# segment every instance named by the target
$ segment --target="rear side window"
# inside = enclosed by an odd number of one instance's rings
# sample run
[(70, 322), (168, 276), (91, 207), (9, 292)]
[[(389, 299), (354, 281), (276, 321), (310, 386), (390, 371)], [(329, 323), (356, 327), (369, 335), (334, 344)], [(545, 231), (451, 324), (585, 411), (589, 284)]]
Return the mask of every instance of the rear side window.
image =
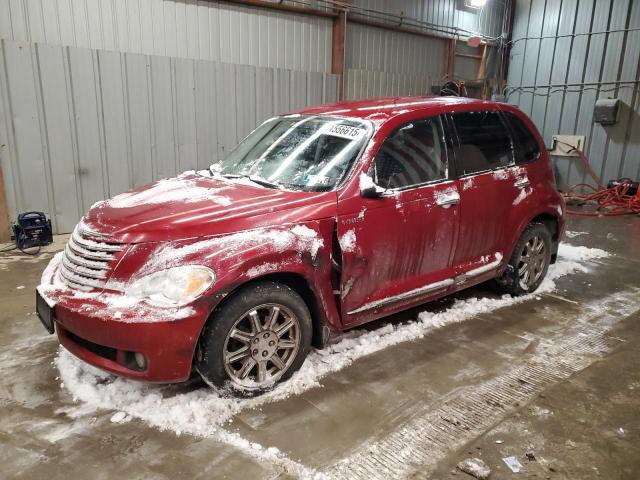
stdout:
[(377, 185), (389, 189), (404, 188), (447, 178), (446, 152), (442, 142), (442, 131), (439, 117), (429, 118), (408, 123), (400, 127), (387, 137), (377, 153), (369, 173)]
[(509, 165), (514, 162), (510, 135), (498, 112), (466, 112), (451, 114), (460, 144), (454, 147), (457, 171), (458, 175), (466, 175), (490, 170)]
[(516, 160), (516, 164), (520, 164), (530, 162), (535, 160), (539, 157), (540, 153), (538, 142), (524, 122), (514, 114), (509, 112), (507, 112), (503, 115), (511, 128), (514, 142), (514, 147)]

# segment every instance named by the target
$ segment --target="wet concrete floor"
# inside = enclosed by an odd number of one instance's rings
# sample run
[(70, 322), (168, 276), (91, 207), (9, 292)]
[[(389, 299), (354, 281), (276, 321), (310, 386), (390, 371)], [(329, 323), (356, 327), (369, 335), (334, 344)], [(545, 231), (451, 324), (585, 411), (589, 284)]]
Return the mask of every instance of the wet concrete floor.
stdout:
[[(586, 233), (565, 240), (570, 243), (605, 249), (616, 256), (594, 261), (589, 272), (580, 272), (556, 280), (557, 291), (434, 330), (421, 339), (400, 344), (362, 358), (345, 369), (322, 378), (321, 386), (254, 410), (242, 410), (225, 428), (252, 442), (276, 447), (293, 461), (329, 478), (472, 478), (454, 468), (459, 461), (471, 456), (483, 459), (492, 470), (491, 478), (640, 479), (640, 228), (640, 219), (633, 217), (607, 219), (570, 218), (569, 231)], [(51, 479), (293, 478), (281, 463), (265, 461), (220, 441), (158, 430), (136, 419), (122, 425), (110, 422), (113, 411), (103, 410), (83, 415), (78, 403), (61, 384), (53, 361), (58, 347), (54, 337), (47, 335), (34, 313), (34, 289), (52, 251), (64, 245), (61, 238), (54, 247), (32, 260), (0, 253), (0, 478)], [(512, 473), (502, 459), (513, 455), (523, 465), (521, 474)], [(496, 295), (486, 286), (479, 286), (460, 297)], [(418, 309), (392, 320), (398, 322), (417, 315)], [(421, 309), (446, 308), (450, 300)]]

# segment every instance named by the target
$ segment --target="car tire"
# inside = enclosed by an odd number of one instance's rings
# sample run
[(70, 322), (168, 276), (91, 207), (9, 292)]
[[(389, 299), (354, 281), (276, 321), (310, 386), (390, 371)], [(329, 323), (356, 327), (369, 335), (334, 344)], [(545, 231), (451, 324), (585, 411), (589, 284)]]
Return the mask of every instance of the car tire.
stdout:
[(214, 312), (204, 328), (197, 348), (195, 364), (196, 369), (206, 383), (215, 388), (223, 389), (242, 396), (251, 396), (272, 389), (277, 383), (287, 380), (301, 367), (310, 349), (312, 334), (312, 322), (308, 307), (299, 294), (286, 285), (271, 281), (266, 281), (244, 287), (237, 291)]
[(540, 223), (531, 223), (526, 228), (518, 241), (505, 271), (496, 281), (501, 290), (512, 295), (518, 296), (533, 292), (539, 287), (547, 273), (551, 260), (552, 239), (550, 233), (545, 225)]

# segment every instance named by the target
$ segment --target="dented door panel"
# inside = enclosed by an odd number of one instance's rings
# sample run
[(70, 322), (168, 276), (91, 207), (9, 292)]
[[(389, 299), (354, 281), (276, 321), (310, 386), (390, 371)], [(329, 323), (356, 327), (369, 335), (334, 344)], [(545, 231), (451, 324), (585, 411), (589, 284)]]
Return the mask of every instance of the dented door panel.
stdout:
[(457, 203), (438, 204), (440, 200), (457, 196), (456, 182), (447, 181), (386, 195), (380, 198), (368, 199), (358, 196), (339, 205), (338, 236), (342, 252), (342, 269), (340, 291), (344, 324), (358, 324), (417, 300), (423, 300), (433, 294), (441, 293), (449, 286), (445, 281), (453, 278), (454, 272), (451, 264), (453, 243), (457, 232), (459, 216)]

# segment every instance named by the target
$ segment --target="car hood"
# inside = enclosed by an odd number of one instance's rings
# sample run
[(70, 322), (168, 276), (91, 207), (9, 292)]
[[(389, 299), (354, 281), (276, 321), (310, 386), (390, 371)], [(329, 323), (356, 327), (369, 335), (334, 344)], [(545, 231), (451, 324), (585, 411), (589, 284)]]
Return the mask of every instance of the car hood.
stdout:
[(337, 197), (336, 192), (293, 192), (254, 185), (249, 181), (224, 180), (200, 175), (195, 173), (187, 173), (175, 178), (160, 180), (95, 204), (83, 218), (84, 227), (93, 235), (108, 237), (110, 241), (133, 243), (174, 240), (227, 234), (255, 228), (308, 221), (335, 216)]

